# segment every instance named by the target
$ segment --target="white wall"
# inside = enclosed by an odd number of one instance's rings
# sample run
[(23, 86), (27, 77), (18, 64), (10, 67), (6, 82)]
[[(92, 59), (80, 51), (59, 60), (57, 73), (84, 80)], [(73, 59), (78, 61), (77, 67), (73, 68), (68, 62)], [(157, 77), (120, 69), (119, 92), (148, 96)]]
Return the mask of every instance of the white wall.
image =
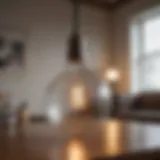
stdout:
[[(12, 105), (15, 106), (21, 102), (28, 101), (29, 105), (29, 110), (31, 114), (40, 114), (44, 112), (44, 107), (43, 109), (42, 103), (45, 91), (47, 85), (58, 73), (64, 69), (65, 57), (67, 46), (67, 39), (70, 33), (71, 13), (71, 7), (68, 1), (62, 0), (6, 0), (0, 2), (0, 29), (7, 28), (7, 30), (17, 30), (25, 34), (27, 41), (26, 62), (24, 69), (19, 69), (16, 67), (9, 68), (4, 72), (0, 74), (0, 92), (5, 92), (10, 94), (11, 98)], [(99, 70), (101, 67), (101, 59), (103, 55), (107, 53), (107, 46), (106, 42), (107, 36), (106, 28), (107, 16), (106, 12), (95, 9), (93, 9), (83, 6), (82, 9), (82, 28), (81, 28), (84, 47), (84, 51), (85, 62), (89, 68), (91, 68), (94, 70)]]

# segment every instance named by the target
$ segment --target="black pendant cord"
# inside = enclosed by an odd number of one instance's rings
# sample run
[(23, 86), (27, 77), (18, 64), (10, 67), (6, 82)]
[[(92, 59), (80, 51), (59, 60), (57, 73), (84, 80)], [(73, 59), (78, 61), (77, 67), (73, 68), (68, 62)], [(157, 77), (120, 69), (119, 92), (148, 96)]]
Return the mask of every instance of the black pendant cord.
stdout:
[(81, 62), (82, 57), (81, 59), (80, 43), (79, 28), (80, 24), (79, 23), (79, 11), (80, 7), (79, 0), (72, 0), (73, 8), (73, 20), (72, 24), (73, 23), (71, 36), (69, 41), (69, 45), (68, 60), (72, 62), (77, 63)]
[(79, 34), (79, 19), (80, 21), (79, 16), (79, 8), (80, 10), (79, 0), (73, 0), (73, 26), (72, 31), (73, 33), (71, 34)]

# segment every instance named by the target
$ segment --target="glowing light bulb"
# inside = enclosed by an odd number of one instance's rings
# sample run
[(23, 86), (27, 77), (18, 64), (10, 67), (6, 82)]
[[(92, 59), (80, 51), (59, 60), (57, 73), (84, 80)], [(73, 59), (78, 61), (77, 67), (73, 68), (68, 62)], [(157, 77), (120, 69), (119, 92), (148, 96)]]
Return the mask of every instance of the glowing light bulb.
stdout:
[(107, 70), (105, 74), (105, 78), (110, 82), (117, 82), (120, 78), (120, 76), (118, 70), (114, 69), (115, 68), (111, 68)]
[(86, 95), (86, 91), (85, 87), (81, 84), (76, 84), (78, 85), (74, 85), (71, 89), (70, 94), (70, 99), (71, 105), (73, 108), (74, 109), (78, 110), (82, 110), (86, 108), (87, 100)]

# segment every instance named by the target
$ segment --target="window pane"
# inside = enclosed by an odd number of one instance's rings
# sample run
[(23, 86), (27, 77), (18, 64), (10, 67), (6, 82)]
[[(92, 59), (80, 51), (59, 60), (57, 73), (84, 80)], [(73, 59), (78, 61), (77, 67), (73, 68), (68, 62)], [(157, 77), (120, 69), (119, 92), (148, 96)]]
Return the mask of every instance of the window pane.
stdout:
[(154, 57), (146, 59), (142, 62), (140, 67), (141, 69), (140, 68), (141, 76), (141, 85), (140, 83), (141, 88), (143, 91), (150, 90), (160, 90), (160, 56), (158, 57)]
[(146, 54), (150, 54), (154, 52), (152, 51), (159, 51), (160, 49), (160, 17), (158, 17), (158, 18), (146, 21), (144, 24), (144, 51)]

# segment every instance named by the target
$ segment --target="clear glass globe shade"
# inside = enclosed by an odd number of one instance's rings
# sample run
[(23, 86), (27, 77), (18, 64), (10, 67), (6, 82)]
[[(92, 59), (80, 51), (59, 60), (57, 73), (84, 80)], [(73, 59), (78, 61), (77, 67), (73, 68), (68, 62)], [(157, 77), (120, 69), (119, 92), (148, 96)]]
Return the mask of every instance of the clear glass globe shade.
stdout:
[(83, 65), (79, 64), (70, 64), (70, 66), (55, 78), (49, 85), (47, 89), (46, 100), (46, 108), (47, 106), (46, 113), (49, 121), (53, 124), (57, 126), (61, 126), (66, 123), (70, 122), (71, 118), (75, 123), (75, 119), (85, 119), (86, 117), (91, 118), (99, 116), (102, 116), (107, 114), (110, 107), (110, 99), (111, 93), (109, 87), (105, 82), (100, 80), (92, 71), (84, 67)]

